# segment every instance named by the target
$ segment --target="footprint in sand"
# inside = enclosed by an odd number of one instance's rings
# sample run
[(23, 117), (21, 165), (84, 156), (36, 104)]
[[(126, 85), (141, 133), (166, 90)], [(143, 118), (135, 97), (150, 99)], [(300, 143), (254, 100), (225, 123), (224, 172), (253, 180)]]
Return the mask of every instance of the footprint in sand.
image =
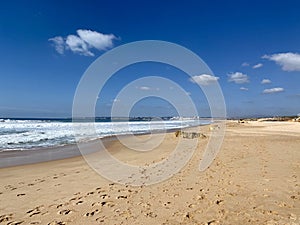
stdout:
[(193, 208), (197, 206), (194, 204), (189, 204), (188, 206), (189, 208)]
[(18, 225), (23, 223), (25, 221), (13, 221), (11, 222), (10, 222), (6, 225)]
[(116, 199), (127, 199), (127, 196), (119, 195), (121, 196), (117, 196)]
[(290, 208), (287, 203), (283, 202), (277, 202), (277, 205), (282, 208), (282, 207), (286, 207)]
[(294, 195), (290, 196), (291, 199), (296, 199), (298, 198)]
[(156, 215), (155, 213), (151, 211), (143, 214), (147, 217), (153, 218), (157, 217), (157, 213)]
[(28, 216), (31, 217), (37, 215), (41, 213), (40, 211), (35, 211), (37, 212), (34, 212), (30, 215)]
[(101, 202), (96, 202), (92, 203), (92, 206), (100, 205), (101, 206), (113, 207), (116, 205), (111, 201), (103, 201)]
[(81, 199), (77, 197), (73, 197), (75, 198), (72, 198), (68, 201), (70, 202)]
[(169, 201), (164, 203), (163, 202), (163, 206), (169, 209), (169, 205), (172, 203)]
[(39, 221), (32, 221), (34, 222), (30, 222), (30, 224), (41, 224), (41, 222)]
[(216, 200), (215, 204), (216, 203), (218, 205), (219, 205), (224, 201), (222, 200)]
[(7, 185), (5, 186), (4, 187), (4, 188), (11, 191), (17, 189), (17, 188), (11, 185)]
[(35, 179), (36, 182), (39, 183), (45, 182), (45, 180), (43, 179)]
[(4, 215), (0, 215), (0, 223), (5, 222), (6, 222), (12, 219), (13, 214), (6, 214)]
[(77, 205), (83, 204), (83, 201), (81, 200), (77, 202), (74, 204)]
[(105, 220), (105, 216), (103, 216), (98, 218), (95, 220), (99, 223), (104, 223), (105, 222), (104, 218)]
[(29, 214), (29, 217), (31, 217), (42, 213), (43, 214), (41, 215), (45, 214), (47, 213), (47, 211), (43, 213), (42, 212), (42, 211), (40, 210), (44, 208), (43, 205), (39, 206), (38, 206), (33, 209), (30, 210), (25, 213)]
[(205, 224), (210, 225), (215, 225), (219, 224), (219, 221), (213, 220), (210, 221)]
[(60, 221), (55, 221), (48, 223), (48, 225), (64, 225), (67, 223)]
[(103, 194), (99, 196), (101, 199), (106, 199), (110, 197), (110, 196), (106, 194)]
[(17, 197), (27, 195), (23, 193), (19, 193), (21, 194), (17, 194)]
[(91, 212), (87, 212), (89, 213), (84, 214), (84, 216), (89, 217), (93, 216), (98, 213), (101, 212), (97, 209)]
[(59, 208), (63, 206), (63, 204), (60, 204), (55, 207), (58, 208)]
[(64, 210), (58, 211), (58, 214), (65, 215), (67, 215), (72, 212), (72, 210), (66, 209)]

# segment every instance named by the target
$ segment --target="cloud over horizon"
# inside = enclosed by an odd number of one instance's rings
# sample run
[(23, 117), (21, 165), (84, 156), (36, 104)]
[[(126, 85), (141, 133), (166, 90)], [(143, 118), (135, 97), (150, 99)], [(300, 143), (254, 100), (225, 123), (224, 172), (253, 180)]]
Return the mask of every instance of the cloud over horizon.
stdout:
[(262, 56), (263, 59), (267, 59), (271, 61), (273, 61), (277, 64), (281, 66), (282, 70), (287, 71), (300, 71), (300, 54), (296, 53), (286, 52), (288, 53), (277, 53), (279, 54), (266, 55)]
[(240, 87), (240, 90), (244, 91), (248, 91), (249, 89), (245, 87)]
[(160, 91), (160, 88), (156, 87), (144, 86), (136, 86), (135, 88), (142, 91)]
[(280, 87), (275, 87), (277, 88), (265, 89), (263, 92), (263, 94), (270, 94), (282, 92), (284, 91), (284, 89)]
[(263, 64), (261, 63), (257, 63), (259, 64), (256, 64), (251, 68), (255, 69), (263, 67)]
[(136, 87), (140, 90), (146, 91), (151, 90), (151, 88), (147, 86), (143, 86), (139, 87)]
[(249, 63), (245, 62), (243, 62), (241, 66), (246, 67), (250, 65)]
[(206, 74), (201, 74), (203, 75), (198, 75), (194, 76), (189, 79), (191, 82), (196, 83), (200, 85), (204, 85), (205, 86), (213, 84), (218, 81), (219, 77), (214, 76)]
[(267, 84), (271, 83), (271, 80), (267, 79), (263, 79), (261, 82), (261, 84)]
[(75, 35), (71, 34), (66, 37), (58, 36), (48, 39), (48, 41), (52, 42), (53, 45), (55, 49), (59, 54), (63, 54), (67, 50), (71, 50), (73, 53), (86, 56), (94, 56), (94, 53), (90, 50), (95, 49), (96, 49), (100, 51), (105, 51), (113, 47), (114, 46), (113, 41), (117, 39), (115, 35), (111, 34), (105, 34), (95, 31), (90, 30), (78, 29), (77, 31), (77, 35)]
[(228, 74), (229, 78), (228, 80), (229, 82), (233, 82), (237, 84), (249, 83), (249, 79), (248, 75), (244, 74), (240, 72), (236, 72), (234, 73)]

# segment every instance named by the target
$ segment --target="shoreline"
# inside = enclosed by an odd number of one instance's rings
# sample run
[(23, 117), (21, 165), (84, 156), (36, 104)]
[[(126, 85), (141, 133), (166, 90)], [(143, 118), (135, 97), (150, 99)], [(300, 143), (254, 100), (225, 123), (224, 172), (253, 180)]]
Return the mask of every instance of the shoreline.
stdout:
[[(0, 169), (2, 168), (33, 164), (65, 159), (83, 156), (83, 154), (79, 149), (77, 143), (67, 144), (68, 145), (59, 146), (41, 147), (30, 149), (22, 149), (4, 150), (0, 151)], [(89, 154), (101, 151), (104, 149), (100, 149), (98, 143), (101, 142), (105, 147), (121, 138), (127, 138), (131, 136), (145, 136), (155, 134), (172, 133), (181, 130), (191, 129), (197, 127), (201, 127), (208, 126), (211, 124), (203, 124), (182, 128), (172, 128), (167, 130), (161, 131), (156, 131), (134, 134), (115, 135), (103, 137), (97, 139), (81, 142), (80, 145), (83, 145), (85, 149), (87, 148), (91, 150), (84, 154)]]
[[(4, 150), (0, 151), (0, 169), (2, 168), (33, 164), (65, 159), (77, 157), (81, 157), (83, 153), (79, 149), (77, 143), (60, 146), (40, 147), (31, 149), (9, 150)], [(299, 123), (290, 121), (245, 121), (243, 124), (246, 126), (250, 124), (253, 125), (263, 127), (267, 124), (268, 129), (264, 132), (273, 132), (277, 134), (284, 135), (293, 135), (294, 132), (297, 135), (300, 130), (292, 131), (296, 125), (297, 128)], [(92, 150), (86, 153), (87, 154), (94, 153), (100, 151), (98, 144), (100, 140), (105, 147), (114, 142), (118, 141), (118, 137), (121, 138), (127, 138), (132, 135), (125, 134), (123, 135), (114, 135), (83, 142), (79, 143)], [(197, 125), (183, 128), (173, 128), (165, 131), (164, 133), (171, 133), (176, 131), (181, 130), (191, 129), (199, 127), (207, 127), (213, 125), (218, 121), (208, 124)], [(293, 125), (293, 129), (285, 129), (283, 130), (289, 133), (282, 133), (282, 128), (276, 131), (276, 127), (282, 125), (282, 124)], [(163, 133), (159, 131), (150, 132), (137, 134), (133, 136), (145, 136), (153, 134), (159, 134)], [(228, 120), (224, 123), (240, 123), (239, 120)]]

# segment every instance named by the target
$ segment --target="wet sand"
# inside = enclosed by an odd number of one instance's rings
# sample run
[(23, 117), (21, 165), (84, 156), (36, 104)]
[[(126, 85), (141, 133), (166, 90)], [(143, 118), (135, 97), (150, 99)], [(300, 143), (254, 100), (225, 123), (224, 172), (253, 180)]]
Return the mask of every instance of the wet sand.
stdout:
[[(115, 183), (100, 176), (90, 167), (82, 157), (77, 157), (47, 162), (4, 168), (0, 169), (0, 224), (176, 224), (300, 224), (300, 123), (286, 122), (251, 122), (239, 125), (236, 121), (228, 121), (225, 138), (221, 150), (209, 168), (203, 172), (198, 171), (200, 161), (206, 145), (209, 139), (210, 129), (206, 128), (200, 128), (207, 138), (199, 138), (197, 150), (187, 165), (178, 173), (168, 180), (154, 185), (133, 187)], [(110, 152), (118, 159), (135, 164), (152, 163), (166, 158), (181, 137), (175, 137), (174, 133), (167, 133), (163, 143), (154, 150), (143, 155), (129, 150), (117, 141), (111, 141), (107, 147)], [(187, 139), (183, 141), (188, 147), (191, 140)], [(140, 138), (148, 139), (146, 135)], [(132, 141), (129, 136), (128, 141)]]

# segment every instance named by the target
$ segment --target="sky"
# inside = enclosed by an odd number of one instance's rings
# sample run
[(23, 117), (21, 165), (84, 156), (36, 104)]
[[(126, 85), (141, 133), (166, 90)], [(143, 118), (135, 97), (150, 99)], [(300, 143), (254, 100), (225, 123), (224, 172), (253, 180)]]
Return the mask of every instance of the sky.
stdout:
[[(214, 74), (201, 73), (194, 74), (192, 79), (184, 72), (173, 66), (155, 62), (145, 62), (131, 65), (115, 73), (108, 81), (99, 94), (95, 110), (97, 116), (109, 116), (113, 104), (121, 101), (116, 97), (124, 87), (140, 78), (148, 76), (160, 76), (178, 84), (193, 101), (200, 116), (210, 116), (209, 105), (204, 93), (198, 85), (208, 86), (217, 82), (220, 86), (224, 96), (228, 117), (298, 115), (300, 110), (300, 1), (294, 1), (170, 1), (74, 1), (12, 1), (0, 2), (0, 43), (1, 47), (0, 60), (0, 117), (70, 117), (72, 113), (72, 105), (75, 92), (80, 80), (87, 69), (96, 59), (125, 44), (137, 41), (150, 40), (160, 40), (174, 43), (184, 47), (198, 55), (209, 67)], [(133, 105), (130, 112), (130, 116), (171, 116), (178, 115), (177, 108), (168, 101), (154, 96), (143, 99)], [(139, 83), (131, 86), (139, 92), (159, 93), (163, 88), (155, 87), (155, 83), (150, 86)], [(172, 85), (165, 88), (173, 89)]]

